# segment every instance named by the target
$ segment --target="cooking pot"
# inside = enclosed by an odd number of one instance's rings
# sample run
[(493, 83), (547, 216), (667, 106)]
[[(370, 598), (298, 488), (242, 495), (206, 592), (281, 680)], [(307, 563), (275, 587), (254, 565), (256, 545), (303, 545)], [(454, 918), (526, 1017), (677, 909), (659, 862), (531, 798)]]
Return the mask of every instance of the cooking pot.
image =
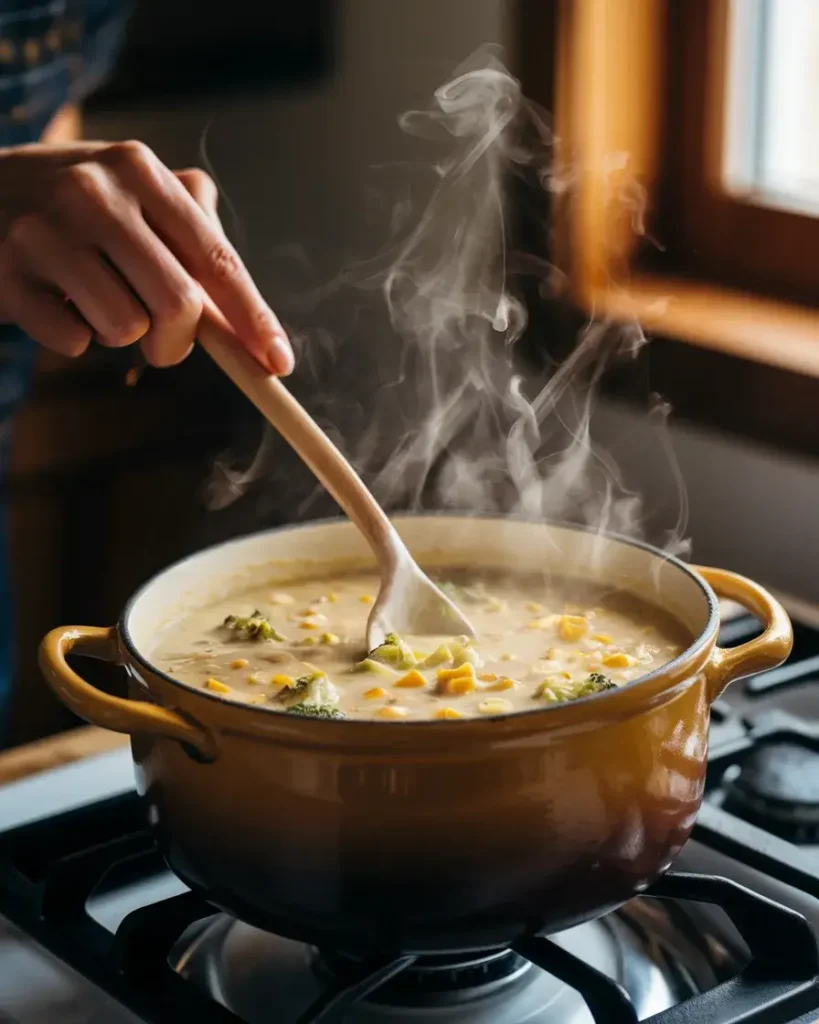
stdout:
[[(247, 536), (194, 555), (159, 574), (131, 599), (116, 627), (61, 627), (41, 643), (41, 666), (52, 689), (76, 714), (99, 726), (130, 734), (138, 788), (166, 859), (181, 880), (217, 905), (251, 923), (304, 941), (361, 951), (449, 952), (505, 945), (526, 932), (553, 932), (609, 911), (639, 892), (668, 867), (693, 827), (703, 793), (710, 705), (732, 680), (782, 663), (792, 647), (792, 628), (781, 605), (755, 583), (720, 569), (692, 568), (646, 545), (571, 528), (490, 518), (406, 515), (393, 521), (413, 554), (426, 568), (466, 566), (543, 571), (629, 591), (670, 611), (690, 633), (693, 642), (677, 659), (621, 688), (568, 703), (548, 705), (495, 718), (398, 722), (310, 719), (232, 701), (210, 691), (186, 687), (151, 665), (151, 652), (161, 629), (186, 612), (244, 588), (373, 564), (365, 543), (352, 524), (335, 520)], [(764, 623), (760, 636), (732, 649), (716, 647), (719, 624), (717, 594), (741, 602)], [(65, 661), (70, 652), (123, 664), (128, 676), (128, 699), (106, 694), (83, 680)]]

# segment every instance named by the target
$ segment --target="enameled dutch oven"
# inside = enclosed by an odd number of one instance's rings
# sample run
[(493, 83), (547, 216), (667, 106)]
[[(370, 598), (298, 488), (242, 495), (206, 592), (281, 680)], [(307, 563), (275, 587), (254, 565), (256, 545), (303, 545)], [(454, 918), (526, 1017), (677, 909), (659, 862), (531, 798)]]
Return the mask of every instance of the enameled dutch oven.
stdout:
[[(184, 686), (150, 665), (157, 632), (184, 612), (241, 588), (372, 563), (364, 541), (348, 522), (319, 523), (246, 537), (194, 555), (160, 574), (132, 598), (116, 628), (63, 627), (43, 640), (40, 663), (53, 690), (75, 713), (100, 726), (130, 734), (139, 790), (170, 866), (188, 885), (246, 921), (299, 939), (360, 950), (454, 951), (496, 946), (531, 931), (553, 932), (609, 911), (639, 892), (668, 867), (692, 830), (703, 792), (710, 704), (732, 680), (782, 663), (792, 647), (792, 630), (784, 609), (758, 585), (724, 570), (691, 568), (646, 546), (574, 529), (488, 518), (429, 516), (394, 520), (411, 551), (426, 566), (519, 567), (574, 577), (633, 592), (666, 608), (686, 626), (693, 639), (687, 650), (670, 664), (613, 692), (500, 717), (403, 723), (300, 718)], [(765, 623), (760, 637), (727, 651), (716, 647), (719, 620), (716, 594), (739, 601)], [(124, 664), (129, 680), (128, 700), (108, 695), (85, 682), (65, 662), (69, 651)]]

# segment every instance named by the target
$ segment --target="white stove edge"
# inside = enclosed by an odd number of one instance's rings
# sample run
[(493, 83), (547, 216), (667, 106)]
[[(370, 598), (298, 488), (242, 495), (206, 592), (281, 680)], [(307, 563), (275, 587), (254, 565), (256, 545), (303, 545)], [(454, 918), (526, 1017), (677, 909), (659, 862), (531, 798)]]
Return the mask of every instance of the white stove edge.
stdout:
[(107, 753), (44, 771), (0, 787), (0, 831), (5, 831), (30, 822), (132, 791), (135, 787), (134, 767), (129, 747), (124, 747)]

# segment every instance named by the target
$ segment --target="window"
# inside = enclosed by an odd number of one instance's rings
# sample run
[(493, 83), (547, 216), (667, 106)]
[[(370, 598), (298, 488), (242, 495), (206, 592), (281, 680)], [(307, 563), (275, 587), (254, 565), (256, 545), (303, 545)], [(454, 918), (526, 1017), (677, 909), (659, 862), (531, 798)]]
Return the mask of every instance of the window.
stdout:
[(819, 251), (819, 40), (819, 4), (812, 0), (687, 0), (669, 7), (665, 85), (667, 101), (664, 135), (665, 191), (657, 211), (656, 228), (668, 248), (665, 264), (690, 276), (811, 305), (819, 303), (819, 262), (810, 256)]
[[(563, 159), (577, 186), (561, 214), (558, 258), (580, 307), (617, 316), (638, 315), (649, 331), (819, 377), (819, 0), (556, 0), (554, 119)], [(636, 195), (645, 197), (645, 217), (633, 217)], [(524, 89), (543, 93), (530, 73)]]
[(819, 4), (814, 0), (731, 0), (728, 12), (726, 87), (726, 117), (724, 127), (723, 181), (727, 190), (761, 205), (819, 216), (819, 29)]

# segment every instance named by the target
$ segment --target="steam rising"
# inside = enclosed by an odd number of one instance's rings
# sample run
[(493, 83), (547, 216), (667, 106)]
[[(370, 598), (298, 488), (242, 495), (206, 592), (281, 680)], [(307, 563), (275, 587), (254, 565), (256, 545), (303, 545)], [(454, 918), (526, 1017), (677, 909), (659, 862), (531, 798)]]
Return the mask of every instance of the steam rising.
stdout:
[[(625, 487), (612, 457), (592, 443), (591, 424), (601, 378), (613, 361), (633, 358), (645, 340), (639, 326), (593, 321), (583, 329), (567, 359), (535, 380), (520, 369), (516, 345), (527, 327), (527, 310), (522, 298), (523, 284), (533, 276), (547, 293), (556, 273), (544, 260), (520, 253), (508, 239), (515, 179), (538, 183), (547, 193), (564, 192), (570, 183), (553, 175), (554, 142), (544, 116), (522, 96), (519, 85), (493, 53), (480, 52), (435, 92), (431, 109), (406, 113), (399, 119), (402, 130), (446, 146), (446, 155), (435, 163), (436, 184), (431, 196), (412, 226), (375, 259), (347, 269), (329, 290), (357, 288), (384, 300), (394, 336), (378, 340), (400, 352), (400, 368), (390, 386), (373, 388), (367, 428), (352, 437), (350, 425), (340, 431), (344, 447), (384, 506), (390, 509), (447, 508), (577, 522), (597, 529), (635, 536), (641, 532), (640, 499)], [(240, 492), (261, 467), (262, 452), (245, 475), (221, 471), (229, 486), (216, 489), (220, 507)], [(668, 547), (678, 549), (685, 526), (684, 491), (677, 475), (681, 516), (668, 538)], [(395, 221), (406, 224), (408, 213), (404, 204), (396, 207)], [(642, 220), (631, 196), (629, 206), (636, 224)], [(550, 338), (533, 339), (545, 349)]]

